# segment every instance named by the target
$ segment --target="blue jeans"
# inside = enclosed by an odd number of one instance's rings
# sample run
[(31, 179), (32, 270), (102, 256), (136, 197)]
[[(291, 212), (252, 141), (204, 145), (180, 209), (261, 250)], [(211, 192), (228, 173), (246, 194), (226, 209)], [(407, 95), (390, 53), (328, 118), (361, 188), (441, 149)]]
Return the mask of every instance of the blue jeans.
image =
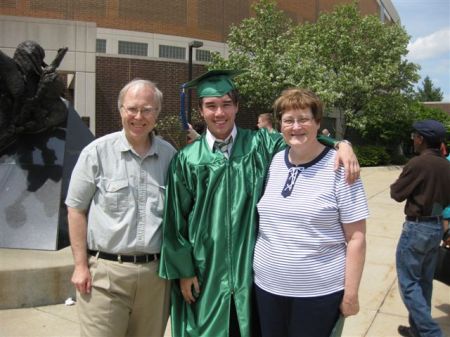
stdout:
[(443, 231), (441, 223), (436, 221), (428, 222), (420, 222), (406, 221), (403, 225), (403, 230), (398, 243), (396, 255), (396, 266), (401, 297), (409, 313), (409, 322), (413, 333), (418, 337), (442, 337), (443, 333), (438, 324), (432, 319), (431, 312), (431, 303), (433, 283), (433, 277), (438, 255), (438, 248), (442, 237)]

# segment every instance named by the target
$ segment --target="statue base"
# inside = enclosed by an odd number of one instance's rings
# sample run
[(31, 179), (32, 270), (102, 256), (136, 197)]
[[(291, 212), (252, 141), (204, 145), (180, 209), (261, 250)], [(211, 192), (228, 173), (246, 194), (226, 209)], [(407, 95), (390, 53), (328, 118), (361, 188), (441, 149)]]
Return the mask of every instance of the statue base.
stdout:
[(92, 141), (94, 137), (88, 128), (82, 121), (77, 112), (69, 106), (66, 126), (37, 134), (22, 135), (11, 145), (0, 154), (0, 248), (11, 248), (53, 250), (61, 249), (69, 245), (67, 218), (67, 211), (64, 203), (71, 173), (82, 148)]

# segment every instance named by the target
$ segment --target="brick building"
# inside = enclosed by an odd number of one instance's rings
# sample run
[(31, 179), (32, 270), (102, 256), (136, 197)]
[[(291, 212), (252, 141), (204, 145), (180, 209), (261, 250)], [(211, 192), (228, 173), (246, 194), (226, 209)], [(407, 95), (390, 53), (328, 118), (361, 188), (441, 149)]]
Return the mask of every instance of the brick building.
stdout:
[[(59, 47), (68, 46), (69, 50), (59, 70), (66, 75), (69, 94), (78, 113), (89, 121), (90, 129), (98, 136), (120, 129), (120, 121), (116, 101), (119, 90), (127, 82), (135, 77), (148, 78), (156, 82), (164, 94), (164, 103), (161, 117), (177, 113), (179, 109), (179, 85), (188, 80), (188, 65), (189, 51), (193, 52), (193, 78), (203, 72), (212, 52), (218, 52), (227, 56), (226, 40), (231, 24), (238, 24), (243, 19), (252, 15), (251, 4), (256, 0), (173, 0), (169, 1), (151, 0), (142, 1), (130, 0), (2, 0), (0, 4), (0, 49), (11, 56), (19, 43), (28, 39), (38, 41), (47, 52), (46, 62), (50, 62)], [(352, 2), (354, 0), (278, 0), (278, 6), (296, 22), (314, 22), (322, 11), (331, 11), (335, 5)], [(390, 0), (360, 0), (358, 6), (363, 14), (378, 14), (382, 21), (399, 22), (399, 17)], [(238, 114), (237, 124), (246, 127), (254, 127), (256, 116), (251, 114)], [(203, 43), (201, 48), (188, 47), (194, 39)]]
[(442, 110), (442, 111), (447, 113), (450, 117), (450, 102), (423, 102), (424, 105), (431, 108), (436, 108)]

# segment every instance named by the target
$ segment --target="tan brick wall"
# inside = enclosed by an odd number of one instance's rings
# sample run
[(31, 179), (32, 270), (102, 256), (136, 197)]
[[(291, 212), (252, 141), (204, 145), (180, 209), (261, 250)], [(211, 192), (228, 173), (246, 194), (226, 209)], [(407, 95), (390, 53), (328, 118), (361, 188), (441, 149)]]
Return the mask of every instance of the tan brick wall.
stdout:
[(446, 113), (450, 115), (450, 102), (423, 102), (424, 105), (431, 108), (436, 108), (441, 110), (444, 112), (448, 112)]
[[(96, 136), (98, 137), (121, 129), (121, 123), (119, 113), (117, 107), (117, 100), (119, 91), (126, 83), (135, 78), (142, 78), (151, 80), (156, 83), (159, 89), (163, 92), (164, 98), (163, 106), (160, 117), (170, 114), (178, 115), (180, 107), (180, 85), (187, 81), (188, 75), (187, 64), (182, 63), (155, 61), (151, 61), (121, 58), (105, 57), (97, 57), (96, 64), (97, 69), (96, 86)], [(237, 124), (242, 127), (254, 128), (257, 120), (256, 114), (242, 109), (237, 115)], [(205, 71), (204, 67), (200, 65), (194, 65), (193, 70), (193, 79)], [(195, 108), (197, 104), (196, 92), (192, 92), (192, 107)], [(177, 122), (174, 132), (181, 134), (181, 124)], [(170, 135), (175, 138), (180, 137), (178, 134)]]
[[(183, 63), (168, 62), (108, 57), (97, 57), (96, 62), (97, 71), (96, 82), (96, 136), (98, 137), (121, 129), (121, 125), (119, 113), (117, 107), (117, 102), (118, 94), (121, 88), (132, 79), (139, 78), (148, 79), (156, 83), (159, 89), (163, 92), (164, 100), (160, 117), (170, 114), (178, 115), (180, 106), (180, 85), (187, 81), (188, 75), (187, 64)], [(205, 71), (205, 67), (198, 65), (193, 65), (193, 77), (196, 77)], [(194, 93), (192, 106), (196, 105)], [(180, 124), (178, 122), (175, 129), (179, 128)]]
[[(138, 31), (196, 38), (221, 42), (225, 42), (231, 25), (236, 24), (252, 14), (250, 7), (255, 0), (173, 0), (167, 1), (153, 0), (17, 0), (1, 0), (0, 5), (0, 15), (10, 15), (96, 22), (97, 27)], [(354, 0), (279, 0), (278, 5), (292, 18), (298, 22), (315, 21), (320, 11), (331, 11), (336, 4), (349, 3)], [(360, 0), (359, 5), (362, 12), (378, 14), (379, 8), (376, 0)]]
[[(250, 4), (256, 0), (173, 0), (169, 1), (153, 0), (140, 1), (136, 0), (0, 0), (0, 15), (25, 16), (32, 17), (95, 22), (97, 27), (138, 31), (196, 38), (221, 42), (225, 42), (231, 24), (237, 24), (244, 18), (252, 15)], [(117, 108), (117, 95), (122, 86), (135, 77), (146, 78), (155, 81), (164, 94), (163, 114), (179, 114), (179, 85), (187, 80), (187, 63), (156, 61), (96, 56), (96, 135), (100, 136), (120, 129), (120, 120)], [(315, 21), (321, 11), (331, 11), (336, 4), (349, 3), (354, 0), (278, 0), (279, 7), (297, 22)], [(240, 109), (237, 118), (237, 125), (254, 129), (258, 113)], [(363, 13), (379, 14), (379, 8), (376, 0), (359, 0), (359, 7)], [(204, 66), (193, 65), (193, 78), (205, 71)], [(192, 107), (196, 106), (195, 94), (193, 94)]]

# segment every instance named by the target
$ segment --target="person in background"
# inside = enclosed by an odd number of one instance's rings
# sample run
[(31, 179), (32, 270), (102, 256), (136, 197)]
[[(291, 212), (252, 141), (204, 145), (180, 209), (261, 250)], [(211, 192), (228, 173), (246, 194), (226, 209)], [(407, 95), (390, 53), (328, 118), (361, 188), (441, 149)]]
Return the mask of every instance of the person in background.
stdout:
[[(446, 245), (450, 246), (450, 206), (447, 206), (444, 210), (442, 215), (443, 217), (443, 221), (444, 231), (443, 240)], [(450, 154), (446, 157), (449, 162), (450, 160)], [(447, 153), (450, 152), (450, 151), (447, 151)]]
[(413, 124), (414, 131), (411, 136), (414, 144), (414, 151), (420, 155), (411, 159), (404, 167), (399, 177), (391, 186), (391, 197), (398, 202), (406, 200), (405, 209), (406, 217), (396, 251), (396, 265), (400, 294), (409, 314), (409, 326), (399, 325), (398, 330), (399, 334), (406, 337), (442, 337), (443, 333), (438, 324), (431, 317), (431, 303), (433, 284), (433, 277), (438, 256), (438, 247), (443, 237), (442, 212), (444, 208), (450, 204), (450, 163), (441, 154), (440, 149), (446, 133), (444, 126), (440, 122), (433, 120), (423, 120)]
[(331, 134), (328, 129), (324, 128), (321, 133), (322, 133), (322, 135), (327, 137), (331, 137)]
[[(205, 134), (179, 151), (171, 162), (168, 179), (163, 226), (163, 237), (159, 275), (165, 278), (174, 280), (172, 290), (171, 324), (173, 337), (212, 336), (216, 337), (233, 336), (256, 336), (253, 324), (253, 282), (252, 263), (257, 222), (256, 205), (262, 191), (266, 172), (273, 155), (286, 146), (279, 133), (270, 133), (264, 127), (258, 131), (236, 128), (235, 121), (239, 106), (237, 90), (232, 79), (238, 73), (225, 70), (214, 70), (204, 74), (183, 86), (187, 88), (196, 86), (199, 97), (199, 109), (207, 127)], [(359, 167), (349, 144), (340, 143), (339, 150), (350, 181), (358, 177)], [(326, 137), (326, 143), (332, 145), (335, 141)]]
[(161, 110), (162, 94), (153, 82), (145, 80), (134, 80), (123, 87), (119, 95), (118, 104), (123, 130), (97, 139), (83, 149), (73, 171), (66, 200), (68, 211), (69, 232), (75, 267), (72, 279), (77, 291), (77, 307), (79, 316), (81, 336), (92, 337), (131, 336), (163, 336), (169, 315), (170, 283), (158, 277), (157, 271), (161, 240), (161, 230), (166, 176), (169, 164), (176, 151), (171, 145), (152, 133)]
[(443, 240), (445, 245), (450, 246), (450, 206), (447, 206), (442, 215), (443, 219), (443, 227), (444, 233), (442, 239)]
[(315, 94), (307, 90), (295, 88), (284, 91), (273, 105), (287, 148), (277, 153), (271, 161), (264, 193), (257, 205), (259, 216), (259, 230), (256, 242), (253, 265), (257, 305), (262, 337), (328, 337), (340, 316), (355, 315), (359, 310), (358, 291), (364, 265), (366, 245), (365, 238), (365, 229), (368, 207), (361, 179), (350, 185), (345, 180), (344, 168), (334, 171), (336, 151), (321, 144), (317, 138), (323, 111), (322, 103)]
[(274, 132), (278, 132), (274, 129), (273, 124), (273, 117), (271, 113), (263, 113), (258, 116), (258, 121), (257, 126), (259, 129), (264, 128), (266, 128), (269, 132), (273, 133)]

